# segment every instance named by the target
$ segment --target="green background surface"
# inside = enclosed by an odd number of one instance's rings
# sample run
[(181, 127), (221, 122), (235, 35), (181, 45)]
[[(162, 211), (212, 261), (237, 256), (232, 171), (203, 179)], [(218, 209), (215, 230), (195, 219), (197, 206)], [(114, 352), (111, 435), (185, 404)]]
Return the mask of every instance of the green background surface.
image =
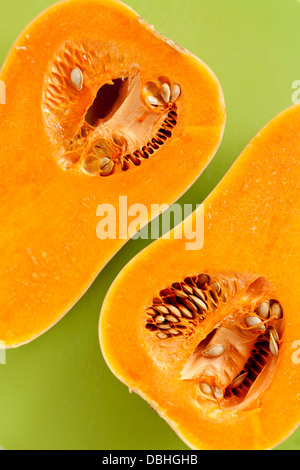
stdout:
[[(99, 349), (98, 336), (99, 311), (107, 290), (120, 270), (130, 259), (150, 242), (132, 240), (120, 251), (99, 276), (87, 293), (61, 322), (33, 343), (7, 352), (7, 365), (0, 365), (0, 444), (7, 449), (31, 449), (173, 450), (187, 449), (163, 420), (139, 397), (130, 393), (112, 374), (106, 365)], [(292, 83), (300, 79), (299, 58), (300, 30), (300, 1), (294, 0), (128, 0), (128, 4), (133, 8), (159, 31), (185, 47), (205, 61), (216, 73), (224, 90), (228, 116), (224, 140), (214, 160), (192, 188), (180, 199), (180, 203), (201, 203), (223, 176), (253, 136), (273, 117), (292, 103)], [(0, 0), (0, 62), (2, 63), (15, 38), (34, 16), (53, 3), (51, 0)], [(280, 449), (300, 449), (300, 429), (281, 445)]]

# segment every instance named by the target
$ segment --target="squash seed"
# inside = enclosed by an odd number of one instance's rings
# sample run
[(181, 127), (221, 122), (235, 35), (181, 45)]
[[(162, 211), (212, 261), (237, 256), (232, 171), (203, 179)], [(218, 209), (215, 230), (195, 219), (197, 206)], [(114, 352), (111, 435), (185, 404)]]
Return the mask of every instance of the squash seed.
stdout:
[(64, 169), (68, 169), (74, 165), (79, 162), (80, 158), (80, 154), (78, 152), (74, 151), (71, 151), (64, 154), (60, 161), (60, 163)]
[(84, 173), (90, 176), (97, 176), (99, 173), (99, 159), (95, 156), (92, 154), (90, 154), (83, 160), (82, 165), (82, 169)]
[(208, 310), (208, 307), (206, 303), (199, 298), (195, 296), (191, 295), (193, 296), (190, 296), (190, 297), (197, 306), (198, 307), (203, 310), (206, 311)]
[(219, 401), (223, 399), (224, 397), (223, 390), (219, 387), (216, 386), (214, 390), (214, 397)]
[(202, 351), (202, 355), (209, 358), (216, 358), (222, 356), (225, 352), (226, 350), (224, 346), (220, 344), (216, 344), (210, 346), (204, 350)]
[(204, 395), (212, 397), (213, 396), (212, 387), (208, 384), (204, 382), (200, 383), (200, 389), (201, 391)]
[(186, 284), (182, 284), (182, 288), (188, 295), (192, 295), (193, 294), (193, 290), (192, 287), (191, 287)]
[(161, 305), (155, 305), (154, 307), (156, 311), (162, 314), (169, 314), (169, 311), (165, 306)]
[(149, 104), (152, 106), (154, 106), (158, 107), (163, 105), (163, 102), (154, 96), (150, 95), (148, 95), (147, 99)]
[(189, 319), (193, 319), (194, 317), (192, 313), (185, 307), (181, 305), (180, 304), (179, 308), (183, 316)]
[(198, 283), (198, 286), (203, 286), (209, 283), (210, 279), (208, 275), (204, 273), (200, 274), (202, 275), (199, 275), (197, 283)]
[(176, 296), (177, 297), (181, 299), (186, 299), (190, 296), (189, 295), (182, 291), (177, 289), (176, 290), (175, 288), (174, 293)]
[(167, 339), (168, 337), (168, 335), (164, 333), (160, 332), (158, 334), (157, 332), (157, 337), (160, 339)]
[(155, 318), (155, 321), (158, 323), (164, 323), (165, 321), (165, 317), (163, 316), (159, 316)]
[(114, 164), (110, 159), (109, 163), (108, 163), (103, 167), (101, 169), (100, 175), (103, 176), (107, 176), (111, 174), (114, 168)]
[(184, 304), (188, 309), (189, 310), (193, 313), (197, 313), (198, 311), (198, 310), (194, 303), (189, 299), (184, 299), (183, 302)]
[(245, 379), (248, 375), (248, 372), (247, 372), (245, 373), (244, 373), (235, 378), (231, 385), (231, 389), (233, 389), (237, 388), (243, 383)]
[(157, 315), (157, 312), (151, 307), (146, 310), (147, 315), (152, 316)]
[(172, 89), (171, 97), (171, 101), (174, 103), (179, 98), (181, 94), (181, 87), (177, 84), (175, 84)]
[(177, 307), (170, 304), (168, 306), (169, 311), (173, 314), (177, 316), (175, 317), (181, 318), (182, 316), (181, 312), (180, 311)]
[(175, 336), (177, 336), (181, 333), (177, 330), (175, 329), (171, 329), (170, 328), (169, 333)]
[(196, 296), (200, 298), (201, 300), (205, 301), (206, 299), (206, 298), (202, 290), (197, 287), (193, 287), (193, 290)]
[(279, 353), (279, 345), (276, 338), (275, 339), (275, 335), (270, 331), (269, 347), (271, 352), (273, 356), (278, 357)]
[(252, 328), (255, 327), (255, 329), (262, 331), (265, 331), (266, 328), (262, 321), (261, 321), (259, 317), (255, 316), (246, 316), (245, 319), (245, 321), (248, 327)]
[(217, 282), (215, 282), (215, 287), (217, 294), (220, 294), (221, 290), (221, 287), (219, 283)]
[(109, 158), (105, 157), (101, 158), (99, 161), (99, 165), (100, 169), (102, 169), (110, 162)]
[(279, 344), (280, 340), (278, 333), (276, 329), (272, 327), (269, 327), (268, 331), (270, 335), (272, 335), (273, 336), (275, 341)]
[(159, 324), (157, 325), (160, 330), (167, 330), (171, 329), (171, 326), (167, 324)]
[(163, 98), (166, 103), (169, 103), (171, 96), (171, 91), (170, 86), (166, 83), (164, 83), (161, 88), (161, 94)]
[(178, 323), (179, 322), (178, 318), (173, 315), (166, 315), (165, 319), (170, 322), (174, 323)]
[(281, 305), (277, 302), (276, 302), (274, 303), (273, 303), (270, 310), (271, 310), (271, 316), (277, 318), (278, 320), (282, 318), (283, 313)]
[(75, 67), (71, 72), (71, 80), (78, 90), (82, 90), (83, 86), (83, 81), (84, 81), (82, 72), (79, 68)]
[(256, 312), (257, 315), (266, 320), (267, 319), (269, 318), (270, 309), (269, 302), (265, 301), (257, 308), (255, 312)]

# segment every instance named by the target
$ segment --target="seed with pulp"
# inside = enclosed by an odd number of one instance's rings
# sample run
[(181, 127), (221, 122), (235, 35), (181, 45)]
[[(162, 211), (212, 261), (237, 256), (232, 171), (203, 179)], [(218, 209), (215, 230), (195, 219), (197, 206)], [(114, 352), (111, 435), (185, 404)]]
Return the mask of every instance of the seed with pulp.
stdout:
[(170, 328), (169, 333), (175, 336), (179, 335), (181, 333), (177, 330), (175, 329), (171, 329)]
[(158, 313), (152, 308), (148, 308), (146, 311), (147, 315), (152, 316), (156, 315)]
[(179, 309), (176, 307), (172, 305), (168, 305), (168, 308), (170, 312), (180, 318), (182, 317), (182, 315)]
[(105, 157), (101, 158), (99, 161), (99, 165), (100, 169), (102, 169), (110, 162), (109, 158)]
[(176, 296), (177, 297), (181, 299), (186, 299), (188, 298), (188, 294), (187, 294), (184, 292), (177, 289), (175, 289), (174, 292)]
[(268, 331), (271, 336), (273, 336), (274, 340), (278, 343), (280, 342), (280, 339), (278, 333), (276, 329), (272, 327), (269, 327)]
[(103, 167), (101, 169), (100, 175), (103, 176), (107, 176), (111, 174), (114, 168), (114, 164), (110, 159), (109, 163), (108, 163)]
[(181, 93), (181, 87), (177, 84), (175, 84), (172, 89), (171, 97), (171, 101), (174, 102), (180, 97)]
[(65, 170), (71, 167), (77, 163), (80, 159), (80, 155), (78, 152), (74, 151), (72, 152), (67, 152), (66, 155), (65, 153), (61, 159), (61, 164)]
[(90, 176), (97, 176), (99, 173), (99, 159), (95, 156), (92, 154), (90, 154), (83, 160), (82, 165), (82, 169), (84, 172), (86, 174)]
[(248, 375), (248, 372), (247, 372), (245, 373), (244, 373), (240, 375), (232, 382), (231, 387), (232, 389), (237, 388), (243, 383), (245, 379)]
[(209, 358), (215, 358), (219, 357), (224, 354), (226, 349), (225, 348), (223, 345), (219, 344), (215, 344), (210, 346), (204, 350), (202, 351), (202, 355)]
[(219, 283), (217, 282), (216, 281), (215, 286), (217, 294), (220, 294), (221, 290), (221, 287)]
[(71, 80), (78, 90), (82, 90), (83, 86), (83, 75), (82, 71), (78, 68), (76, 66), (71, 72)]
[(120, 147), (125, 149), (126, 151), (128, 144), (126, 138), (124, 136), (116, 134), (113, 134), (112, 137), (115, 144)]
[(164, 323), (165, 322), (165, 318), (163, 316), (159, 316), (155, 318), (155, 321), (158, 323)]
[(200, 384), (200, 389), (203, 394), (208, 396), (212, 396), (212, 389), (210, 385), (204, 382), (203, 382), (201, 383)]
[(283, 314), (283, 313), (281, 305), (277, 302), (276, 302), (272, 304), (271, 309), (271, 316), (273, 316), (277, 318), (277, 319), (281, 319)]
[(193, 290), (197, 297), (198, 297), (202, 300), (205, 301), (206, 299), (204, 294), (202, 290), (196, 287), (193, 287)]
[(93, 151), (99, 158), (101, 157), (105, 157), (109, 156), (112, 157), (113, 155), (112, 149), (108, 144), (107, 142), (102, 139), (100, 141), (99, 140), (95, 146), (94, 145)]
[(155, 106), (162, 106), (163, 104), (163, 102), (154, 96), (150, 95), (148, 95), (147, 99), (150, 105)]
[(204, 273), (202, 274), (198, 277), (198, 285), (205, 286), (203, 285), (208, 284), (210, 279), (208, 275)]
[(263, 331), (265, 331), (265, 326), (260, 319), (256, 316), (247, 316), (246, 318), (245, 316), (245, 321), (248, 327), (252, 328), (253, 326), (256, 329)]
[(270, 311), (269, 302), (265, 301), (256, 309), (256, 314), (262, 318), (264, 319), (268, 319)]
[(174, 323), (178, 323), (179, 322), (178, 318), (172, 315), (166, 315), (165, 319), (170, 322)]
[(189, 299), (184, 299), (183, 301), (184, 305), (188, 308), (189, 311), (193, 313), (197, 313), (198, 312), (197, 308), (193, 302)]
[(157, 337), (160, 339), (164, 339), (168, 338), (168, 335), (164, 333), (160, 332), (161, 333), (157, 333)]
[(185, 307), (183, 306), (179, 306), (179, 308), (183, 316), (187, 318), (192, 319), (194, 318), (192, 313)]
[(168, 314), (169, 312), (169, 311), (165, 306), (161, 305), (157, 305), (157, 307), (155, 304), (155, 310), (158, 310), (156, 311), (162, 314)]
[(190, 295), (190, 297), (197, 306), (201, 309), (205, 311), (209, 310), (208, 309), (208, 307), (205, 302), (200, 299), (197, 297), (192, 295), (191, 297)]
[(279, 351), (279, 347), (276, 336), (274, 334), (271, 330), (270, 333), (270, 337), (269, 344), (270, 350), (273, 356), (278, 357)]
[(223, 399), (224, 397), (223, 390), (219, 387), (216, 386), (214, 390), (214, 395), (215, 397), (218, 401)]
[(169, 103), (171, 96), (171, 91), (170, 86), (166, 83), (164, 83), (161, 88), (161, 94), (163, 98), (166, 103)]
[(182, 287), (185, 292), (189, 295), (192, 295), (193, 294), (193, 290), (192, 287), (189, 286), (185, 284), (183, 284)]
[(212, 290), (210, 290), (209, 295), (210, 295), (210, 299), (215, 306), (219, 305), (218, 304), (218, 297), (214, 291)]
[(167, 324), (159, 324), (158, 327), (160, 330), (167, 330), (171, 329), (171, 326)]

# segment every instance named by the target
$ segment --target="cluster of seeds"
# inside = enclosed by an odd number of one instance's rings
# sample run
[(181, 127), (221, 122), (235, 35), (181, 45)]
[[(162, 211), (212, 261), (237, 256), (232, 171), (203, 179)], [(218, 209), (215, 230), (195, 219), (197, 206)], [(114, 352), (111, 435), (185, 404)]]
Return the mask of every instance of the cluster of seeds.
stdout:
[(259, 305), (255, 311), (256, 315), (246, 316), (244, 320), (247, 328), (251, 329), (254, 331), (261, 332), (260, 340), (264, 341), (267, 340), (268, 344), (269, 350), (273, 356), (278, 357), (279, 353), (280, 342), (280, 338), (277, 329), (277, 324), (283, 317), (283, 311), (281, 306), (279, 302), (275, 300), (271, 300), (269, 301), (265, 301)]
[[(267, 294), (259, 294), (253, 290), (253, 286), (259, 286), (257, 281), (249, 285), (238, 276), (232, 276), (202, 273), (198, 275), (187, 277), (183, 282), (175, 283), (160, 292), (159, 297), (154, 298), (152, 304), (146, 311), (146, 330), (158, 342), (173, 341), (177, 338), (186, 339), (192, 335), (200, 324), (205, 325), (205, 320), (218, 309), (224, 309), (224, 317), (217, 316), (215, 325), (197, 347), (186, 363), (181, 374), (182, 380), (191, 380), (197, 383), (202, 396), (218, 403), (238, 397), (243, 400), (262, 371), (273, 359), (279, 356), (283, 322), (283, 308), (277, 300), (268, 298)], [(265, 279), (265, 292), (270, 292)]]
[[(144, 87), (142, 94), (145, 105), (145, 112), (156, 113), (162, 115), (166, 115), (159, 128), (149, 140), (146, 144), (132, 152), (128, 153), (128, 143), (124, 135), (112, 134), (111, 139), (101, 139), (90, 148), (89, 142), (95, 129), (94, 127), (85, 122), (71, 142), (68, 151), (64, 154), (59, 163), (66, 169), (72, 168), (79, 168), (84, 173), (90, 176), (99, 176), (106, 177), (112, 175), (118, 165), (122, 171), (127, 171), (132, 163), (135, 166), (140, 166), (143, 160), (147, 160), (152, 155), (172, 137), (172, 132), (177, 123), (178, 118), (176, 102), (181, 94), (181, 87), (177, 84), (172, 85), (167, 82), (149, 82)], [(81, 68), (75, 67), (70, 74), (70, 80), (73, 86), (80, 92), (84, 86), (84, 77)]]
[[(254, 345), (247, 359), (243, 368), (227, 387), (223, 388), (215, 385), (219, 378), (218, 376), (213, 377), (210, 373), (204, 373), (200, 380), (199, 388), (202, 394), (210, 399), (221, 401), (224, 397), (228, 399), (234, 396), (244, 398), (259, 375), (270, 360), (271, 356), (276, 358), (279, 356), (280, 342), (280, 334), (279, 336), (280, 322), (283, 317), (283, 311), (279, 302), (275, 300), (270, 300), (260, 303), (253, 314), (243, 316), (238, 327), (245, 338), (248, 336)], [(227, 351), (225, 345), (214, 342), (212, 345), (208, 344), (201, 352), (202, 357), (211, 360), (211, 364), (206, 364), (209, 369), (213, 369), (214, 360), (218, 358), (218, 366), (220, 366), (220, 358), (225, 355)], [(224, 357), (224, 365), (223, 370), (226, 370), (226, 357)], [(222, 325), (219, 331), (219, 336), (222, 337)], [(201, 360), (197, 363), (201, 366)]]
[(145, 86), (143, 90), (144, 99), (151, 110), (152, 107), (156, 111), (160, 111), (167, 106), (171, 106), (173, 104), (177, 101), (181, 94), (181, 88), (179, 84), (175, 84), (171, 85), (170, 81), (164, 81), (167, 79), (161, 79), (158, 83), (152, 82), (148, 82)]
[(197, 325), (205, 320), (209, 314), (215, 310), (221, 302), (226, 302), (226, 281), (218, 281), (203, 272), (202, 274), (195, 276), (186, 278), (184, 282), (180, 283), (175, 283), (170, 287), (160, 292), (160, 296), (154, 299), (151, 307), (147, 309), (147, 318), (146, 329), (156, 335), (158, 339), (164, 340), (170, 338), (182, 336), (188, 337), (194, 332)]
[[(270, 353), (275, 354), (270, 351), (270, 342), (265, 336), (261, 336), (254, 347), (251, 355), (242, 371), (225, 391), (224, 398), (228, 400), (233, 397), (244, 398), (259, 375), (267, 365), (270, 359)], [(277, 340), (276, 338), (276, 344), (277, 353), (274, 355), (277, 356), (279, 351), (279, 337), (276, 331)], [(214, 391), (212, 387), (212, 392), (214, 396)]]
[(163, 122), (160, 128), (155, 136), (141, 149), (129, 154), (121, 155), (119, 159), (122, 171), (127, 171), (130, 167), (130, 163), (136, 166), (140, 166), (142, 161), (149, 159), (151, 155), (152, 155), (172, 137), (172, 132), (177, 124), (178, 117), (176, 105), (170, 106), (170, 108), (166, 118)]

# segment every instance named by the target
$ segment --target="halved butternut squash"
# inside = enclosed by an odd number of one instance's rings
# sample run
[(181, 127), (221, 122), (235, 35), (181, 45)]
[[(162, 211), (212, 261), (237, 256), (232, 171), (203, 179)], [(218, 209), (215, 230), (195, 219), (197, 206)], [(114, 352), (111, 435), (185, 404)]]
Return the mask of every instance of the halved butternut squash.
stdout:
[[(172, 240), (160, 239), (147, 248), (127, 265), (112, 285), (103, 306), (100, 322), (100, 341), (104, 356), (113, 373), (129, 387), (148, 401), (190, 447), (197, 449), (240, 450), (273, 448), (288, 437), (300, 423), (300, 404), (299, 400), (300, 380), (299, 342), (300, 336), (300, 305), (298, 297), (300, 273), (300, 105), (285, 111), (268, 124), (250, 143), (227, 175), (205, 202), (205, 238), (203, 250), (186, 251), (186, 240), (175, 236), (182, 232), (181, 226), (174, 228)], [(185, 223), (191, 227), (203, 208), (199, 208)]]
[(143, 203), (150, 211), (150, 204), (171, 204), (192, 184), (209, 162), (219, 146), (225, 124), (225, 106), (221, 88), (215, 76), (205, 64), (176, 44), (160, 35), (133, 11), (120, 2), (111, 0), (67, 0), (54, 5), (28, 26), (15, 43), (1, 71), (0, 80), (6, 85), (6, 104), (0, 105), (1, 169), (0, 214), (2, 225), (0, 240), (1, 261), (0, 314), (0, 339), (8, 347), (18, 346), (34, 339), (58, 321), (84, 293), (104, 266), (127, 240), (101, 240), (96, 236), (97, 209), (100, 204), (110, 204), (118, 211), (120, 196), (127, 196), (128, 205)]

